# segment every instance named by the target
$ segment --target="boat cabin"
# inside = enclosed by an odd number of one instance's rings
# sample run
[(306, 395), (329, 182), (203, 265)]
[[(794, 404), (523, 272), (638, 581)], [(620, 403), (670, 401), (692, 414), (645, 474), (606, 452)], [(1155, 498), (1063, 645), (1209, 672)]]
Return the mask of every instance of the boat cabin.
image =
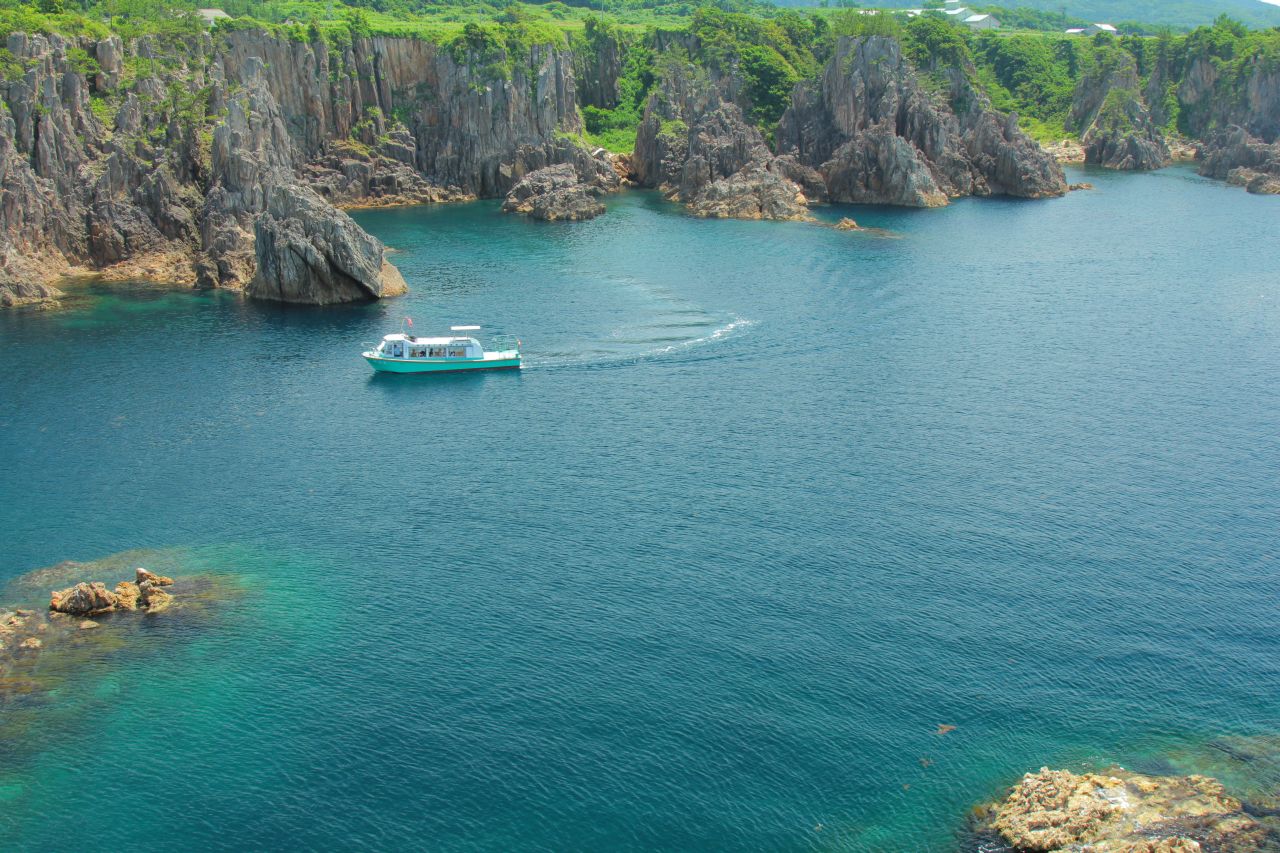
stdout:
[(419, 337), (398, 333), (386, 335), (378, 346), (377, 353), (386, 358), (425, 359), (479, 359), (484, 357), (484, 351), (477, 339), (470, 337)]

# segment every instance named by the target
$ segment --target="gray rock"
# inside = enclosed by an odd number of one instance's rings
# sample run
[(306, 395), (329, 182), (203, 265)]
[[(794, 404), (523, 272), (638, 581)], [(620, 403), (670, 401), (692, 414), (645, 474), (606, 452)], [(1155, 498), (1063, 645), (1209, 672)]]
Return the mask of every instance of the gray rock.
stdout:
[(349, 216), (328, 204), (310, 189), (294, 184), (281, 184), (272, 188), (269, 203), (254, 225), (257, 274), (247, 289), (248, 295), (259, 299), (320, 305), (364, 300), (402, 294), (408, 289), (398, 270), (386, 260), (382, 243), (360, 229)]
[(596, 196), (594, 188), (582, 182), (573, 164), (564, 163), (531, 172), (514, 185), (507, 195), (502, 208), (504, 212), (524, 213), (543, 220), (581, 220), (593, 218), (604, 212), (605, 208)]
[(1084, 76), (1077, 86), (1067, 124), (1068, 128), (1079, 134), (1084, 145), (1087, 163), (1122, 170), (1154, 170), (1170, 164), (1171, 154), (1167, 141), (1157, 127), (1139, 93), (1140, 83), (1134, 58), (1125, 51), (1116, 51), (1100, 66)]
[(1207, 141), (1202, 149), (1203, 161), (1199, 169), (1201, 175), (1227, 181), (1233, 185), (1245, 187), (1249, 192), (1257, 194), (1280, 194), (1280, 140), (1268, 144), (1250, 134), (1244, 127), (1232, 126), (1216, 132)]
[(917, 70), (904, 58), (897, 40), (883, 37), (842, 38), (818, 81), (798, 85), (777, 130), (778, 151), (820, 174), (830, 200), (935, 207), (956, 196), (1001, 194), (1040, 199), (1064, 194), (1066, 182), (1058, 164), (1018, 128), (1016, 117), (997, 114), (983, 95), (976, 91), (960, 68), (930, 69), (949, 83), (946, 95), (933, 95), (920, 82)]
[(704, 186), (688, 204), (690, 212), (698, 216), (714, 218), (789, 220), (810, 220), (804, 193), (796, 183), (754, 161), (727, 178), (719, 178)]

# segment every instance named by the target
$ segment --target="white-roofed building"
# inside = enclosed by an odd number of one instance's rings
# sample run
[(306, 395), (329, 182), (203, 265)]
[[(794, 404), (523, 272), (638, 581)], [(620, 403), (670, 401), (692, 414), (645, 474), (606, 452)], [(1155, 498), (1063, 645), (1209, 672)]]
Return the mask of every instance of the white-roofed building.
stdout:
[(993, 16), (989, 14), (974, 14), (964, 19), (963, 23), (974, 30), (991, 30), (998, 29), (1001, 25), (999, 21)]
[(1115, 26), (1105, 23), (1095, 23), (1083, 29), (1082, 34), (1087, 36), (1099, 33), (1106, 33), (1114, 35), (1118, 32)]

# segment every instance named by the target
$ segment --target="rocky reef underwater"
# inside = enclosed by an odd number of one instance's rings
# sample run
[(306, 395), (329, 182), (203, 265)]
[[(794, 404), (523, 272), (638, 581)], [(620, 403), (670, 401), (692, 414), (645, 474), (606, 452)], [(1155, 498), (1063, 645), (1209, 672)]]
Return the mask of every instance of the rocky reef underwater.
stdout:
[(22, 575), (9, 582), (0, 594), (0, 723), (0, 755), (14, 761), (17, 753), (34, 746), (27, 734), (48, 727), (50, 719), (66, 712), (66, 694), (103, 677), (113, 663), (163, 661), (173, 645), (215, 627), (226, 606), (246, 592), (236, 575), (192, 570), (183, 551), (127, 551), (89, 562), (67, 561)]

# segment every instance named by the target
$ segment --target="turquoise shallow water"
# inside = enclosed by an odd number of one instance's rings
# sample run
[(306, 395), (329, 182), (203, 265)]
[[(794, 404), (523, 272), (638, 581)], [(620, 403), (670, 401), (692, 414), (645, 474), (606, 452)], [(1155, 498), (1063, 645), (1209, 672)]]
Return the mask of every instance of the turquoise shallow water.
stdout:
[[(0, 746), (0, 848), (46, 850), (59, 815), (75, 815), (80, 849), (794, 850), (947, 851), (962, 845), (966, 810), (1040, 764), (1190, 768), (1213, 737), (1275, 733), (1280, 723), (1277, 539), (1280, 475), (1280, 206), (1174, 168), (1150, 176), (1088, 174), (1098, 189), (1051, 202), (963, 201), (941, 211), (828, 208), (891, 234), (849, 234), (811, 225), (690, 220), (650, 193), (623, 195), (593, 223), (546, 224), (500, 215), (496, 203), (364, 213), (357, 218), (390, 245), (414, 292), (402, 300), (325, 311), (258, 305), (228, 295), (100, 286), (75, 289), (65, 310), (0, 314), (0, 580), (60, 561), (152, 547), (179, 568), (230, 575), (241, 592), (201, 619), (134, 632), (128, 649), (98, 656), (31, 712), (30, 698)], [(357, 352), (408, 314), (421, 333), (466, 321), (523, 337), (528, 362), (522, 374), (373, 377)]]

